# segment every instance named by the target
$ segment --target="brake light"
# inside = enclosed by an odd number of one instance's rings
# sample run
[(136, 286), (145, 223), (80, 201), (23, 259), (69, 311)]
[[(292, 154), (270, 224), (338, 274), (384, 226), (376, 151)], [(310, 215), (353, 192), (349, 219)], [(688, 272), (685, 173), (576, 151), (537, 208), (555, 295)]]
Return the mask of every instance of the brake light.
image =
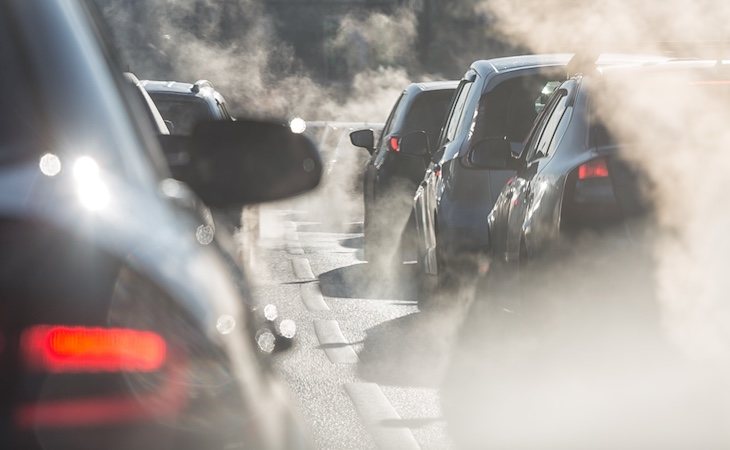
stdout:
[(578, 171), (578, 180), (582, 180), (598, 178), (605, 178), (609, 176), (608, 165), (607, 167), (606, 161), (602, 159), (591, 161), (579, 166)]
[(400, 138), (396, 136), (391, 136), (388, 142), (390, 150), (394, 152), (399, 152), (400, 148), (399, 144), (400, 142)]
[(155, 332), (118, 328), (100, 328), (39, 325), (26, 329), (21, 338), (21, 351), (26, 364), (32, 369), (56, 373), (81, 372), (152, 372), (160, 369), (166, 360), (167, 348), (165, 340)]

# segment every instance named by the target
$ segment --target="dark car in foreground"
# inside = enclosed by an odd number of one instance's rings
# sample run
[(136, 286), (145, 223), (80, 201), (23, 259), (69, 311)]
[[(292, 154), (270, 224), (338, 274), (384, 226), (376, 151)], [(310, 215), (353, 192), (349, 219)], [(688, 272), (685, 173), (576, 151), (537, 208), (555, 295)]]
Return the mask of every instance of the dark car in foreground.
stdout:
[[(458, 82), (454, 81), (413, 83), (405, 89), (394, 105), (376, 146), (373, 129), (358, 130), (351, 133), (352, 144), (366, 149), (372, 154), (365, 169), (363, 181), (365, 257), (369, 262), (390, 261), (397, 263), (402, 262), (401, 245), (414, 239), (415, 229), (407, 226), (412, 209), (412, 200), (419, 183), (422, 179), (431, 153), (438, 137)], [(413, 148), (401, 148), (402, 138), (413, 139), (412, 134), (420, 134), (420, 142)]]
[(200, 123), (191, 137), (176, 140), (190, 153), (186, 178), (172, 180), (142, 103), (129, 89), (101, 33), (104, 28), (90, 3), (60, 0), (37, 2), (3, 0), (0, 18), (0, 82), (13, 88), (0, 98), (0, 284), (2, 295), (0, 306), (0, 449), (141, 449), (283, 448), (307, 446), (281, 385), (275, 379), (263, 354), (274, 344), (271, 333), (259, 328), (248, 306), (252, 302), (246, 286), (241, 285), (216, 244), (187, 205), (190, 188), (210, 206), (230, 206), (277, 199), (312, 188), (318, 183), (322, 167), (316, 149), (305, 137), (293, 134), (286, 124), (245, 121)]
[(496, 138), (506, 141), (518, 151), (536, 116), (541, 93), (548, 82), (565, 76), (564, 68), (570, 59), (570, 55), (527, 55), (474, 62), (460, 83), (447, 119), (432, 156), (432, 161), (415, 196), (414, 215), (418, 233), (418, 254), (425, 273), (435, 275), (442, 279), (448, 275), (458, 276), (473, 273), (478, 256), (487, 250), (484, 219), (492, 207), (502, 187), (513, 173), (510, 169), (492, 170), (480, 170), (471, 165), (468, 156), (470, 151), (487, 140)]

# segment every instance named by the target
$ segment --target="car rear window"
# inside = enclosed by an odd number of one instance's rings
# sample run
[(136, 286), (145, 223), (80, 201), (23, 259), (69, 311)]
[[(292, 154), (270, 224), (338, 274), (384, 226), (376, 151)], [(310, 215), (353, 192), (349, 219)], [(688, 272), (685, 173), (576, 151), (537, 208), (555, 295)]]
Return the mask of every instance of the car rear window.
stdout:
[(477, 140), (489, 137), (505, 137), (512, 142), (524, 142), (537, 116), (537, 110), (536, 106), (541, 97), (541, 92), (551, 78), (543, 74), (518, 77), (505, 81), (481, 98), (474, 135)]
[(427, 91), (422, 93), (416, 98), (406, 116), (403, 129), (400, 133), (404, 135), (414, 131), (425, 131), (431, 144), (436, 144), (440, 132), (445, 120), (455, 90), (439, 90), (437, 91)]
[(198, 122), (216, 119), (205, 100), (199, 98), (191, 95), (159, 94), (149, 93), (163, 118), (171, 122), (173, 126), (169, 133), (176, 135), (190, 135)]

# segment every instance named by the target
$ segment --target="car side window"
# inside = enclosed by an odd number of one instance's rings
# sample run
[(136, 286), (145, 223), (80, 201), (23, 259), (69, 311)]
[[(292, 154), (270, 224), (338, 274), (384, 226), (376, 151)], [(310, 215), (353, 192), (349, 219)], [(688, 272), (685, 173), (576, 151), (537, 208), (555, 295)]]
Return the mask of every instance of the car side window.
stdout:
[(558, 90), (546, 107), (543, 115), (541, 121), (535, 129), (526, 148), (528, 152), (526, 156), (527, 161), (530, 162), (543, 157), (547, 155), (548, 147), (566, 108), (567, 96), (567, 91), (563, 90)]
[(453, 106), (446, 124), (447, 127), (442, 140), (441, 145), (443, 145), (454, 140), (464, 110), (464, 106), (468, 97), (470, 91), (473, 85), (473, 82), (467, 81), (463, 81), (457, 92)]
[[(553, 156), (557, 148), (557, 147), (566, 131), (570, 122), (572, 115), (572, 107), (566, 107), (560, 115), (560, 119), (557, 125), (555, 130), (552, 134), (552, 137), (548, 146), (546, 155), (549, 157)], [(563, 99), (567, 101), (567, 96)]]

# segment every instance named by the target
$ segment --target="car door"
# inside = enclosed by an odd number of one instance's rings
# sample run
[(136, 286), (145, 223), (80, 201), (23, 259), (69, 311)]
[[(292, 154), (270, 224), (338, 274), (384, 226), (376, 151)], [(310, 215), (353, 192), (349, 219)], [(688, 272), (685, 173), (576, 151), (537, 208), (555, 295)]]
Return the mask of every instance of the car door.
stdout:
[(526, 157), (525, 183), (521, 186), (523, 194), (520, 203), (516, 208), (519, 212), (515, 218), (519, 221), (522, 216), (520, 241), (513, 239), (510, 243), (510, 255), (525, 258), (535, 257), (549, 242), (557, 238), (559, 215), (559, 204), (562, 192), (562, 170), (549, 170), (555, 155), (572, 116), (573, 107), (571, 103), (577, 82), (571, 80), (563, 84), (554, 95), (549, 113), (544, 117), (544, 125), (539, 136), (528, 150)]
[(458, 149), (449, 152), (449, 145), (454, 143), (468, 97), (474, 83), (468, 79), (462, 81), (455, 94), (453, 103), (437, 148), (434, 153), (423, 180), (416, 194), (417, 225), (422, 249), (425, 253), (424, 258), (426, 273), (436, 273), (435, 249), (436, 245), (436, 218), (435, 214), (442, 173), (442, 163), (448, 158), (450, 153), (458, 154)]
[(524, 237), (529, 206), (534, 202), (534, 179), (541, 169), (549, 160), (546, 156), (548, 146), (557, 125), (555, 121), (564, 109), (566, 94), (566, 90), (558, 90), (549, 101), (537, 121), (526, 141), (525, 147), (520, 159), (521, 165), (516, 174), (505, 186), (496, 205), (489, 219), (494, 254), (498, 259), (507, 263), (514, 263), (519, 262), (521, 255), (525, 250)]
[(399, 106), (403, 104), (404, 91), (394, 105), (386, 122), (377, 144), (367, 164), (363, 178), (364, 214), (364, 219), (365, 233), (370, 234), (372, 222), (373, 212), (376, 200), (376, 183), (378, 167), (384, 159), (387, 152), (387, 144)]

